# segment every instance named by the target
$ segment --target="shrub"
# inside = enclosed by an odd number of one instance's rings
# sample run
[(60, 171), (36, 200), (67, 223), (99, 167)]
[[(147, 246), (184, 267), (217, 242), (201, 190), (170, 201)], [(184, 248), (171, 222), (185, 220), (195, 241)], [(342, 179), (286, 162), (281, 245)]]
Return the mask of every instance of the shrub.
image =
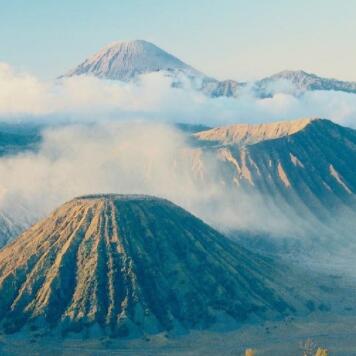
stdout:
[(316, 356), (328, 356), (328, 351), (329, 350), (325, 349), (319, 347), (316, 352), (315, 355)]

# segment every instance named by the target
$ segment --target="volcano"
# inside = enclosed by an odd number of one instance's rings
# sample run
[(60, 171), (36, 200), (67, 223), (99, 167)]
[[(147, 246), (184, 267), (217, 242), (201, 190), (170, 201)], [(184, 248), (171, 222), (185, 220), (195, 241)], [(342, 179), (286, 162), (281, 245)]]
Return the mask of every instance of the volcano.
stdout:
[(102, 78), (115, 80), (128, 81), (142, 74), (161, 71), (174, 72), (180, 72), (194, 76), (203, 76), (200, 72), (169, 53), (156, 46), (152, 43), (142, 40), (136, 40), (134, 41), (121, 41), (115, 42), (103, 48), (67, 74), (67, 76), (72, 76), (76, 75), (89, 74)]
[[(239, 124), (206, 130), (193, 134), (198, 141), (197, 146), (202, 147), (206, 152), (213, 153), (220, 162), (221, 180), (229, 187), (239, 188), (262, 197), (266, 205), (280, 212), (279, 217), (285, 216), (288, 221), (293, 216), (293, 222), (287, 234), (294, 230), (290, 237), (307, 236), (310, 240), (316, 236), (314, 248), (320, 251), (320, 238), (325, 239), (324, 248), (334, 251), (335, 247), (344, 248), (348, 244), (354, 244), (354, 229), (352, 224), (355, 220), (356, 164), (356, 130), (336, 124), (329, 120), (320, 118), (306, 118), (297, 120), (257, 124)], [(299, 233), (293, 228), (302, 226), (306, 223)], [(294, 245), (292, 253), (296, 253)]]
[(207, 328), (219, 322), (242, 322), (250, 318), (268, 318), (289, 315), (305, 307), (306, 299), (301, 296), (300, 288), (293, 283), (289, 269), (281, 266), (272, 260), (253, 253), (231, 241), (183, 209), (166, 200), (148, 196), (132, 195), (96, 195), (77, 198), (60, 207), (47, 218), (33, 226), (12, 243), (0, 251), (0, 314), (1, 328), (10, 333), (25, 329), (32, 330), (40, 328), (52, 332), (98, 332), (122, 337), (199, 328)]

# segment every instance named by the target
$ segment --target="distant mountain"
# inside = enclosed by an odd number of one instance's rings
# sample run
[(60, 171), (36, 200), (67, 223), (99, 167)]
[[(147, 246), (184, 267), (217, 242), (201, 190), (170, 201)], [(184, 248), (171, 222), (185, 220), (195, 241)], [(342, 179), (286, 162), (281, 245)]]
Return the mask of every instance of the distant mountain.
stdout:
[(126, 41), (115, 42), (105, 47), (95, 54), (64, 75), (64, 77), (69, 77), (79, 75), (93, 75), (100, 78), (123, 81), (127, 82), (136, 79), (139, 75), (157, 72), (161, 72), (173, 79), (173, 85), (180, 88), (183, 84), (184, 79), (188, 79), (192, 87), (205, 93), (206, 95), (214, 97), (225, 96), (235, 96), (243, 84), (232, 80), (220, 81), (206, 75), (180, 60), (176, 57), (153, 44), (143, 40)]
[(215, 98), (220, 97), (236, 97), (247, 87), (247, 83), (235, 81), (236, 80), (227, 80), (219, 81), (210, 78), (206, 78), (201, 82), (201, 86), (198, 88), (200, 91), (208, 96)]
[(176, 57), (153, 44), (143, 40), (136, 40), (132, 41), (123, 41), (115, 42), (103, 48), (63, 76), (68, 77), (79, 75), (93, 75), (100, 78), (115, 80), (128, 81), (135, 80), (139, 75), (155, 72), (161, 72), (173, 78), (173, 86), (182, 87), (184, 79), (188, 79), (193, 88), (211, 97), (236, 97), (245, 92), (251, 92), (258, 97), (264, 98), (279, 93), (285, 93), (293, 95), (299, 95), (307, 91), (317, 90), (340, 91), (351, 93), (356, 93), (356, 83), (324, 78), (302, 71), (284, 71), (254, 82), (247, 83), (234, 80), (218, 80), (205, 74), (185, 63)]
[(201, 77), (205, 75), (183, 62), (176, 57), (163, 50), (151, 43), (143, 40), (136, 40), (125, 42), (115, 42), (105, 47), (79, 65), (71, 71), (66, 74), (69, 76), (87, 74), (91, 74), (98, 77), (115, 80), (128, 81), (133, 79), (140, 75), (157, 71), (178, 72), (184, 73), (188, 76)]
[(259, 97), (271, 97), (275, 94), (279, 93), (283, 93), (295, 95), (299, 95), (304, 93), (307, 91), (313, 91), (317, 90), (322, 91), (341, 91), (356, 94), (356, 82), (347, 82), (334, 79), (323, 78), (316, 75), (299, 70), (300, 71), (290, 71), (286, 70), (260, 80), (255, 82), (252, 86), (253, 92)]
[(308, 282), (303, 281), (303, 288), (288, 267), (253, 253), (226, 238), (186, 211), (166, 200), (145, 196), (97, 195), (78, 198), (65, 204), (46, 219), (33, 226), (12, 243), (0, 251), (0, 313), (1, 327), (8, 333), (24, 330), (36, 332), (59, 332), (63, 335), (70, 331), (83, 332), (87, 337), (105, 334), (124, 337), (168, 331), (174, 332), (196, 328), (205, 328), (219, 321), (224, 323), (241, 322), (251, 317), (270, 318), (316, 309), (320, 303), (308, 294)]
[[(220, 164), (220, 181), (224, 182), (228, 190), (245, 191), (252, 197), (254, 192), (263, 200), (256, 206), (257, 210), (264, 206), (266, 213), (273, 217), (275, 211), (279, 217), (277, 226), (283, 226), (284, 220), (289, 221), (288, 231), (301, 243), (309, 243), (315, 248), (325, 247), (331, 251), (335, 246), (345, 248), (351, 244), (355, 247), (354, 232), (356, 217), (356, 131), (323, 119), (303, 119), (301, 120), (252, 125), (240, 124), (203, 131), (193, 134), (197, 141), (196, 145), (209, 157), (213, 152)], [(200, 166), (204, 166), (204, 155), (200, 155)], [(301, 236), (310, 236), (309, 240), (300, 240)], [(261, 227), (257, 220), (255, 228)], [(329, 242), (320, 245), (321, 240)], [(318, 236), (317, 240), (312, 241), (314, 236)]]

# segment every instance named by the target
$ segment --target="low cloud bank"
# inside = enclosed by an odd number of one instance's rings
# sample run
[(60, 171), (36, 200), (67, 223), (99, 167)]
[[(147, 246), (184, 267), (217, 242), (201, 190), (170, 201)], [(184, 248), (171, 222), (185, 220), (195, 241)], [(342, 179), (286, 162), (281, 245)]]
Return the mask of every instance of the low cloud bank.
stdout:
[(220, 179), (216, 158), (205, 153), (203, 162), (200, 150), (191, 147), (186, 141), (186, 136), (170, 124), (178, 122), (202, 124), (214, 126), (241, 122), (250, 123), (309, 117), (325, 117), (347, 126), (356, 127), (356, 95), (337, 92), (309, 92), (297, 97), (286, 94), (277, 94), (272, 98), (258, 99), (246, 92), (238, 98), (209, 98), (189, 88), (184, 90), (172, 88), (170, 79), (158, 73), (143, 76), (137, 83), (125, 83), (100, 80), (93, 77), (77, 77), (51, 81), (42, 81), (25, 73), (18, 73), (3, 63), (0, 67), (0, 120), (64, 120), (76, 122), (47, 130), (37, 153), (24, 153), (0, 158), (0, 213), (5, 212), (15, 223), (33, 221), (48, 214), (54, 208), (76, 196), (94, 193), (132, 193), (149, 194), (167, 198), (180, 205), (222, 230), (230, 231), (236, 229), (260, 232), (275, 236), (301, 235), (312, 228), (324, 235), (325, 226), (315, 221), (306, 221), (278, 202), (272, 207), (264, 204), (264, 197), (237, 189), (233, 193)]
[[(247, 192), (237, 187), (233, 188), (221, 180), (221, 171), (215, 156), (205, 152), (203, 156), (200, 150), (192, 148), (186, 141), (186, 136), (172, 125), (145, 121), (131, 121), (127, 122), (109, 122), (69, 125), (45, 131), (43, 141), (37, 152), (19, 154), (0, 158), (0, 219), (3, 212), (18, 227), (27, 226), (46, 216), (55, 208), (76, 196), (99, 193), (148, 194), (166, 198), (183, 207), (221, 231), (231, 233), (256, 251), (260, 248), (270, 253), (274, 246), (284, 248), (287, 236), (292, 245), (297, 242), (298, 248), (293, 249), (292, 259), (300, 257), (315, 259), (315, 243), (317, 243), (318, 261), (327, 261), (329, 267), (336, 261), (350, 261), (350, 241), (354, 247), (353, 240), (348, 237), (354, 229), (353, 216), (342, 214), (341, 219), (335, 218), (335, 224), (341, 233), (336, 235), (325, 225), (313, 218), (300, 216), (284, 201), (274, 201), (274, 204), (266, 204), (265, 197), (251, 191)], [(253, 248), (254, 237), (261, 238), (265, 241)], [(339, 264), (343, 272), (350, 263)], [(333, 250), (326, 258), (323, 252)], [(338, 252), (343, 245), (345, 252)], [(236, 235), (236, 230), (245, 231)], [(0, 245), (2, 238), (0, 230)]]
[(27, 211), (30, 215), (27, 220), (35, 220), (48, 214), (53, 209), (76, 196), (98, 193), (148, 194), (167, 198), (191, 211), (208, 222), (224, 230), (239, 229), (252, 229), (281, 234), (291, 231), (293, 219), (264, 205), (260, 196), (240, 191), (234, 192), (221, 182), (215, 155), (206, 154), (202, 158), (200, 150), (194, 149), (187, 144), (185, 135), (168, 124), (135, 122), (126, 123), (105, 123), (90, 125), (72, 125), (45, 131), (43, 143), (37, 153), (24, 153), (0, 158), (0, 211), (4, 211), (15, 221), (19, 220), (18, 211), (23, 219)]
[(308, 92), (297, 97), (287, 94), (276, 94), (272, 98), (258, 99), (248, 92), (244, 93), (238, 98), (209, 98), (191, 88), (179, 89), (171, 88), (171, 79), (159, 73), (154, 73), (142, 76), (139, 81), (132, 83), (125, 83), (82, 76), (50, 81), (42, 81), (37, 78), (26, 73), (19, 73), (6, 64), (0, 64), (0, 118), (10, 120), (14, 118), (20, 119), (24, 117), (48, 119), (48, 117), (65, 117), (74, 120), (97, 120), (104, 117), (113, 117), (126, 120), (130, 116), (139, 117), (150, 120), (170, 122), (185, 122), (212, 125), (220, 125), (241, 122), (265, 122), (279, 120), (287, 120), (303, 117), (322, 117), (331, 119), (336, 122), (347, 126), (356, 127), (356, 95), (341, 92), (321, 91)]

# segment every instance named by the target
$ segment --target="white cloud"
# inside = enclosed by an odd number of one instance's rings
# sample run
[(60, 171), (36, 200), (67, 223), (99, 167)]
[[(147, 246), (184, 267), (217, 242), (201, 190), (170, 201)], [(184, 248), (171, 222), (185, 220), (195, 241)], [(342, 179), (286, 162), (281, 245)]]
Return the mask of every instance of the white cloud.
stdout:
[[(25, 153), (0, 158), (0, 212), (4, 211), (16, 221), (36, 218), (47, 215), (54, 208), (76, 196), (93, 193), (142, 193), (165, 197), (184, 207), (218, 227), (224, 229), (256, 230), (276, 235), (302, 234), (304, 226), (315, 222), (306, 221), (285, 209), (267, 207), (260, 195), (238, 191), (232, 193), (218, 178), (220, 172), (213, 157), (205, 157), (204, 164), (200, 164), (199, 150), (194, 152), (185, 142), (185, 136), (166, 123), (177, 122), (188, 122), (215, 125), (242, 122), (263, 122), (304, 117), (325, 117), (346, 125), (356, 127), (356, 95), (337, 92), (310, 92), (298, 97), (285, 94), (276, 94), (273, 98), (257, 99), (246, 93), (237, 99), (227, 98), (209, 98), (190, 89), (184, 90), (172, 89), (170, 79), (157, 73), (141, 77), (141, 82), (131, 84), (101, 80), (91, 77), (79, 77), (45, 82), (27, 74), (14, 72), (8, 65), (1, 64), (0, 69), (0, 117), (7, 119), (29, 117), (47, 119), (68, 118), (81, 123), (49, 130), (45, 133), (44, 140), (37, 153)], [(82, 120), (88, 120), (91, 124), (84, 125)], [(320, 225), (313, 225), (320, 231)], [(108, 117), (116, 120), (107, 121)]]
[[(192, 155), (182, 153), (190, 150), (181, 134), (161, 122), (189, 122), (213, 125), (241, 122), (261, 122), (310, 116), (328, 117), (340, 123), (355, 127), (356, 107), (356, 95), (337, 92), (310, 92), (298, 97), (285, 94), (277, 94), (273, 98), (257, 99), (246, 93), (237, 99), (229, 98), (209, 98), (190, 89), (184, 90), (171, 88), (170, 79), (158, 73), (143, 76), (138, 83), (126, 83), (100, 80), (93, 77), (77, 77), (45, 82), (25, 73), (17, 73), (4, 63), (0, 67), (0, 116), (8, 119), (27, 116), (46, 119), (68, 117), (74, 121), (87, 120), (97, 123), (93, 126), (72, 126), (47, 132), (43, 145), (37, 154), (21, 154), (15, 157), (5, 157), (0, 160), (0, 205), (4, 206), (17, 201), (38, 211), (37, 215), (46, 214), (52, 208), (77, 195), (102, 192), (144, 193), (164, 196), (212, 220), (217, 210), (212, 211), (206, 202), (215, 201), (218, 211), (222, 212), (216, 220), (222, 222), (224, 226), (248, 227), (252, 223), (248, 218), (254, 214), (244, 213), (259, 206), (259, 197), (248, 196), (236, 205), (214, 178), (217, 174), (213, 159), (207, 164), (205, 177), (212, 177), (204, 182), (204, 196), (192, 170)], [(284, 226), (277, 213), (275, 218), (261, 219), (261, 226)], [(115, 118), (120, 124), (109, 124), (105, 118)], [(138, 118), (146, 124), (131, 122)], [(265, 212), (259, 209), (263, 217)], [(279, 219), (279, 224), (272, 223)]]
[(236, 191), (236, 195), (219, 181), (219, 170), (214, 156), (201, 156), (199, 150), (193, 150), (186, 142), (183, 134), (171, 126), (157, 123), (129, 122), (131, 123), (110, 123), (90, 125), (75, 125), (48, 130), (45, 134), (43, 143), (37, 153), (26, 153), (0, 158), (0, 211), (6, 211), (15, 221), (18, 219), (16, 207), (21, 207), (21, 214), (27, 211), (37, 218), (48, 214), (51, 210), (76, 196), (99, 193), (128, 193), (148, 194), (168, 198), (222, 229), (242, 228), (247, 229), (252, 226), (256, 229), (281, 233), (290, 229), (289, 217), (282, 217), (279, 212), (263, 206), (261, 198), (252, 194), (247, 195), (242, 191)]
[(61, 115), (74, 120), (83, 119), (97, 120), (103, 117), (111, 117), (127, 119), (130, 115), (153, 120), (201, 123), (213, 125), (219, 125), (240, 122), (262, 122), (297, 118), (302, 117), (323, 117), (348, 126), (356, 127), (356, 95), (339, 92), (318, 91), (308, 92), (298, 97), (286, 94), (277, 94), (272, 98), (258, 99), (246, 93), (237, 98), (209, 98), (188, 88), (184, 90), (172, 88), (170, 79), (157, 72), (143, 76), (139, 82), (129, 84), (116, 81), (100, 80), (93, 77), (77, 77), (45, 82), (25, 73), (18, 73), (5, 64), (0, 64), (0, 116), (7, 119), (14, 117), (20, 118), (24, 116), (47, 118), (52, 115), (58, 119)]

